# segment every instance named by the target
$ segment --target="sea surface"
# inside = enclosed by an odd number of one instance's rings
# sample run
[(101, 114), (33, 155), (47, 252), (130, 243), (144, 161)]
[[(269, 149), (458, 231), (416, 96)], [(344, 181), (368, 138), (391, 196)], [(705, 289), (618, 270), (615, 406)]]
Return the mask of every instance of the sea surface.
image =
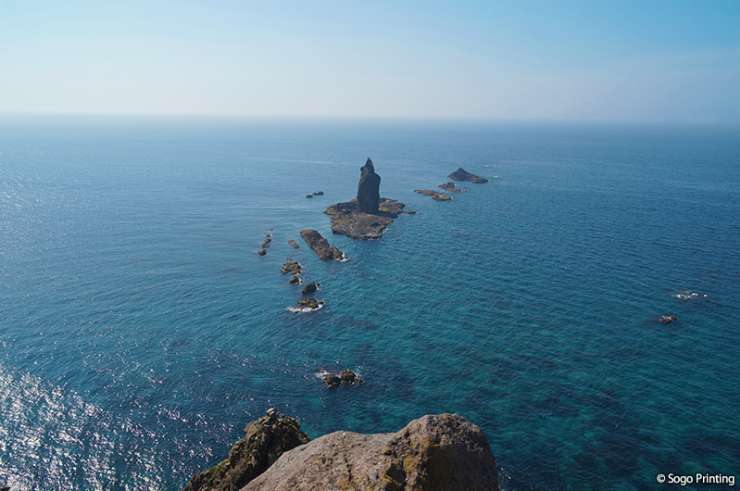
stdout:
[[(654, 489), (656, 473), (739, 473), (740, 465), (740, 131), (722, 128), (436, 122), (186, 119), (115, 117), (0, 117), (0, 482), (19, 490), (167, 490), (180, 488), (194, 473), (222, 459), (247, 422), (273, 407), (298, 418), (311, 437), (341, 429), (363, 432), (396, 431), (411, 419), (428, 413), (457, 412), (481, 426), (490, 439), (507, 489)], [(379, 241), (355, 241), (331, 234), (324, 207), (354, 196), (361, 164), (371, 156), (382, 179), (382, 195), (402, 200), (418, 214), (400, 216)], [(300, 296), (279, 267), (288, 256), (304, 263), (306, 279), (320, 281), (326, 308), (310, 315), (285, 311)], [(433, 188), (458, 166), (491, 179), (444, 204), (414, 193), (414, 188)], [(318, 229), (351, 257), (347, 263), (322, 263), (302, 242), (299, 251), (287, 246), (306, 227)], [(320, 369), (356, 368), (366, 384), (329, 391), (315, 375)], [(275, 238), (265, 258), (255, 253), (268, 230)], [(660, 325), (655, 317), (670, 312), (679, 315), (676, 324)], [(673, 296), (686, 289), (703, 297), (683, 302)], [(306, 193), (322, 190), (326, 195), (306, 200)]]

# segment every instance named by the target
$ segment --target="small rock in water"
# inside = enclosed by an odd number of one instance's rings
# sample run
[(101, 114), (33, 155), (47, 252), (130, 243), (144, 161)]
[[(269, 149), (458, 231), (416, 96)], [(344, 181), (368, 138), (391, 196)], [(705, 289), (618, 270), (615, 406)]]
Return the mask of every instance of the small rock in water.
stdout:
[(297, 305), (293, 307), (289, 307), (288, 310), (295, 313), (304, 313), (313, 312), (323, 308), (325, 302), (322, 300), (318, 300), (314, 298), (303, 298), (298, 300)]
[(362, 380), (357, 373), (350, 369), (343, 369), (338, 373), (334, 373), (326, 371), (321, 371), (319, 375), (322, 381), (330, 388), (335, 388), (342, 384), (351, 385), (362, 383)]
[(433, 200), (440, 201), (449, 201), (453, 198), (450, 195), (436, 191), (427, 189), (416, 189), (415, 192), (422, 195), (432, 197)]
[(281, 266), (281, 273), (291, 273), (295, 275), (298, 275), (302, 273), (302, 266), (299, 262), (289, 259)]
[(307, 193), (306, 198), (312, 198), (314, 197), (313, 194), (308, 194)]
[(443, 190), (449, 192), (463, 192), (467, 190), (464, 188), (460, 188), (455, 185), (455, 183), (450, 181), (451, 182), (444, 183), (439, 185), (438, 187)]
[(261, 243), (260, 248), (258, 251), (258, 255), (262, 256), (266, 256), (267, 250), (270, 246), (272, 241), (272, 232), (267, 232), (265, 236), (265, 237)]
[(302, 293), (304, 295), (309, 295), (314, 293), (319, 290), (320, 286), (321, 285), (317, 282), (314, 281), (309, 283), (303, 288)]
[(688, 290), (683, 290), (676, 293), (674, 297), (681, 301), (689, 301), (703, 299), (709, 296), (706, 294)]
[(313, 193), (314, 196), (323, 196), (324, 194), (324, 192), (322, 191), (318, 191)]
[(301, 274), (294, 274), (289, 281), (289, 284), (294, 285), (298, 285), (302, 284), (303, 281), (301, 276), (299, 275)]
[(349, 369), (344, 369), (340, 371), (339, 376), (343, 383), (349, 383), (351, 384), (358, 383), (360, 379), (357, 374), (353, 371)]
[(662, 324), (670, 324), (678, 320), (678, 316), (674, 314), (664, 314), (658, 317), (658, 322)]
[(342, 382), (339, 376), (335, 374), (329, 373), (328, 372), (322, 375), (322, 379), (325, 384), (331, 388), (338, 387)]
[(455, 171), (447, 176), (451, 179), (455, 181), (466, 181), (480, 184), (489, 182), (488, 180), (479, 176), (469, 173), (461, 167)]
[(288, 243), (291, 247), (295, 249), (299, 249), (300, 247), (297, 241), (290, 239), (289, 238)]

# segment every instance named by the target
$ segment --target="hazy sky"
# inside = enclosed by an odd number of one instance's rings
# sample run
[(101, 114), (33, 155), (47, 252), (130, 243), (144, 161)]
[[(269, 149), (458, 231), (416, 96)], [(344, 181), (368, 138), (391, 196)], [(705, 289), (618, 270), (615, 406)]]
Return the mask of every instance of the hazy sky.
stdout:
[(481, 2), (353, 1), (257, 1), (66, 1), (0, 0), (0, 112), (134, 113), (287, 116), (492, 118), (497, 119), (740, 123), (740, 0), (541, 1)]

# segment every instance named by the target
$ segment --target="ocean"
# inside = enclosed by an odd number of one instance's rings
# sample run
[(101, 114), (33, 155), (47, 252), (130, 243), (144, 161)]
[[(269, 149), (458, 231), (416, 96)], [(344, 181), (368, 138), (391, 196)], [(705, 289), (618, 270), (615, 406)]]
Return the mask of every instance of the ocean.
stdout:
[[(6, 116), (0, 119), (0, 482), (19, 490), (177, 490), (195, 473), (223, 458), (246, 424), (272, 406), (299, 419), (310, 437), (341, 429), (362, 432), (394, 431), (423, 414), (455, 411), (479, 425), (488, 435), (507, 489), (654, 489), (656, 473), (738, 473), (740, 458), (740, 130), (725, 128), (414, 121), (266, 120), (68, 116)], [(355, 195), (360, 166), (371, 156), (382, 179), (381, 195), (401, 200), (418, 213), (400, 216), (379, 241), (358, 241), (332, 235), (324, 208)], [(300, 294), (279, 268), (288, 256), (304, 264), (306, 280), (319, 280), (327, 307), (310, 315), (287, 312)], [(412, 190), (437, 187), (458, 166), (490, 179), (487, 185), (470, 184), (450, 202), (436, 202)], [(316, 228), (350, 256), (347, 263), (322, 263), (299, 238), (301, 228)], [(328, 390), (315, 373), (346, 367), (359, 371), (365, 384)], [(273, 232), (273, 244), (264, 258), (255, 253), (268, 230)], [(655, 317), (671, 312), (680, 320), (664, 326)], [(682, 302), (674, 295), (687, 289), (700, 297)], [(297, 239), (302, 247), (294, 251), (286, 240)]]

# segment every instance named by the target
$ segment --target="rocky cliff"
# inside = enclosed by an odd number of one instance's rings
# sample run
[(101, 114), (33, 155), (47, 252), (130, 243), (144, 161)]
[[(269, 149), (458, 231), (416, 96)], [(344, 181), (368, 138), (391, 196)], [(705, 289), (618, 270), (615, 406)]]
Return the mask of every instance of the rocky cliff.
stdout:
[(279, 458), (283, 453), (309, 441), (308, 437), (301, 431), (299, 423), (293, 418), (279, 415), (276, 411), (270, 409), (266, 415), (248, 424), (245, 429), (245, 436), (232, 447), (227, 458), (213, 467), (194, 476), (183, 491), (227, 491), (238, 490), (261, 474)]
[[(249, 472), (238, 475), (244, 491), (301, 491), (305, 490), (424, 491), (499, 491), (495, 460), (486, 437), (478, 427), (460, 416), (451, 414), (426, 415), (412, 421), (398, 432), (381, 434), (361, 434), (342, 431), (328, 434), (307, 443), (288, 449), (257, 477), (253, 471), (257, 466), (246, 466)], [(193, 487), (193, 482), (212, 470), (195, 477), (187, 489), (196, 491), (235, 489), (223, 486), (223, 480), (199, 480), (200, 487)], [(305, 436), (291, 422), (286, 447)], [(264, 444), (247, 446), (242, 444), (240, 452), (230, 452), (240, 454), (239, 461), (245, 461), (244, 450), (254, 448), (264, 456)], [(273, 440), (270, 436), (260, 439), (252, 432), (252, 441)], [(261, 423), (255, 430), (269, 431), (267, 425)], [(278, 451), (283, 445), (267, 446)], [(273, 413), (271, 417), (292, 420)], [(262, 456), (260, 462), (268, 461)], [(208, 487), (212, 481), (215, 487)]]
[(360, 210), (367, 213), (377, 213), (379, 208), (380, 198), (380, 184), (381, 178), (375, 171), (372, 160), (368, 158), (365, 164), (361, 169), (361, 174), (358, 186), (357, 198)]

